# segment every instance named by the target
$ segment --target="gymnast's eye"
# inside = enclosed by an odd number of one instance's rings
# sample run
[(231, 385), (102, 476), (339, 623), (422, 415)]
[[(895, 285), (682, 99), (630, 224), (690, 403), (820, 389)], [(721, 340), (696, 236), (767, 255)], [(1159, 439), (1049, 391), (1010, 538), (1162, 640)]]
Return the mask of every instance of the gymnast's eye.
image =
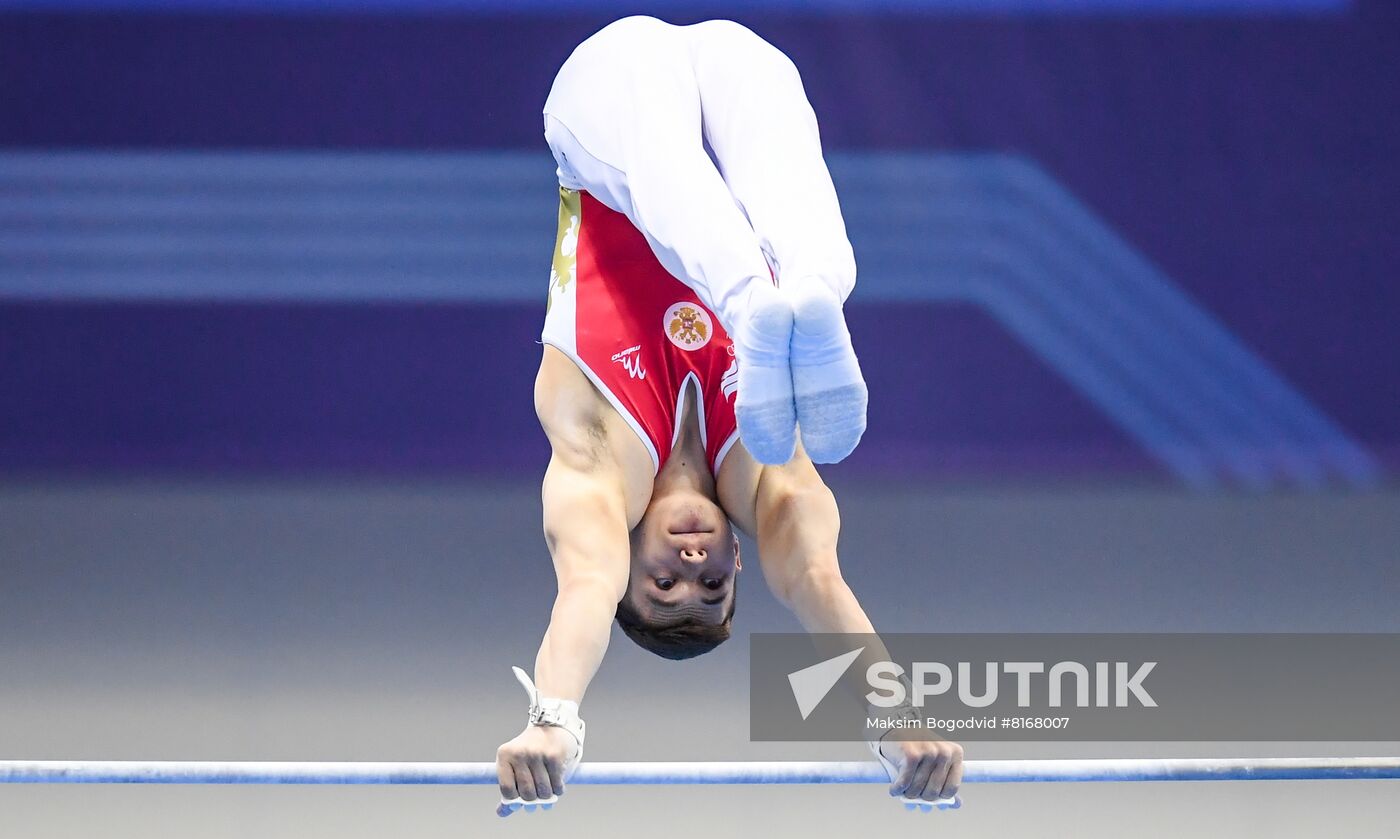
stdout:
[(708, 589), (712, 591), (720, 589), (723, 583), (722, 579), (711, 578), (703, 581), (704, 586)]
[(666, 591), (670, 590), (674, 585), (674, 580), (667, 578), (660, 578), (656, 580), (656, 584), (661, 590)]

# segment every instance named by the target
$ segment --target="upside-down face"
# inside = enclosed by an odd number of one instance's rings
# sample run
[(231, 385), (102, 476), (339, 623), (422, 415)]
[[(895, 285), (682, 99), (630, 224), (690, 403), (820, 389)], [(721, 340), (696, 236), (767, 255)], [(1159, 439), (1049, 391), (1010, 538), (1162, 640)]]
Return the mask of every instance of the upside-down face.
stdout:
[(728, 518), (715, 502), (698, 492), (688, 490), (654, 497), (632, 535), (631, 573), (626, 601), (632, 610), (647, 623), (677, 623), (688, 621), (714, 626), (725, 622), (732, 610), (736, 576), (741, 567), (738, 543)]

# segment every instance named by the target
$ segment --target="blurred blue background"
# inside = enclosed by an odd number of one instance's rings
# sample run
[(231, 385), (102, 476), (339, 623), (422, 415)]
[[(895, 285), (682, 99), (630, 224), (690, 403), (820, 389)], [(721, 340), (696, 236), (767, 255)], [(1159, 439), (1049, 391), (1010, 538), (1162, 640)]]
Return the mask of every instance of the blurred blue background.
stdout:
[[(1389, 2), (1020, 2), (762, 5), (660, 3), (677, 23), (729, 12), (790, 53), (802, 71), (821, 124), (862, 271), (850, 315), (873, 389), (870, 434), (845, 471), (954, 478), (1134, 476), (1198, 487), (1372, 486), (1400, 464), (1400, 343), (1394, 336), (1400, 257), (1400, 50), (1400, 8)], [(454, 7), (384, 4), (371, 16), (332, 3), (300, 16), (278, 2), (174, 14), (103, 3), (102, 10), (0, 14), (0, 434), (0, 469), (477, 474), (539, 468), (545, 452), (528, 400), (553, 222), (553, 188), (538, 112), (554, 71), (575, 43), (613, 17), (618, 4), (462, 4)]]

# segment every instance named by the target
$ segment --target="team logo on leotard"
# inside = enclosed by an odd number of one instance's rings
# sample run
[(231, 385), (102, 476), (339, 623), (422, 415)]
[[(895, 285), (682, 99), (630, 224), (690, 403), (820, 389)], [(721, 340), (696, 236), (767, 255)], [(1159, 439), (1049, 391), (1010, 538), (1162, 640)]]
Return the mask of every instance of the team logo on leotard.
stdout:
[(721, 391), (725, 398), (733, 397), (737, 393), (738, 387), (738, 363), (736, 358), (731, 360), (730, 364), (726, 371), (721, 378)]
[(700, 350), (709, 343), (713, 333), (713, 325), (709, 314), (695, 304), (687, 302), (680, 302), (668, 307), (664, 320), (664, 327), (669, 340), (676, 346), (688, 351)]
[(640, 345), (635, 345), (612, 355), (611, 360), (622, 365), (631, 378), (641, 380), (646, 379), (646, 371), (641, 363)]

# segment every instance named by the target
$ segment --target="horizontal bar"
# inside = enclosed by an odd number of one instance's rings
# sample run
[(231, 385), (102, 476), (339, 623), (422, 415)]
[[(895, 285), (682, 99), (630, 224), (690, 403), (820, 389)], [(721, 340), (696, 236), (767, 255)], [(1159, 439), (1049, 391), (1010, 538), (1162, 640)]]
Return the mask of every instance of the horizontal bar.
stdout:
[[(207, 784), (357, 784), (380, 785), (425, 784), (497, 784), (494, 763), (381, 762), (70, 761), (34, 761), (0, 760), (0, 783)], [(979, 783), (1137, 781), (1324, 780), (1400, 779), (1400, 757), (1320, 758), (1166, 758), (1017, 760), (972, 760), (965, 763), (964, 781)], [(604, 785), (761, 784), (821, 784), (888, 783), (884, 770), (871, 762), (753, 762), (598, 762), (582, 764), (569, 783)]]

